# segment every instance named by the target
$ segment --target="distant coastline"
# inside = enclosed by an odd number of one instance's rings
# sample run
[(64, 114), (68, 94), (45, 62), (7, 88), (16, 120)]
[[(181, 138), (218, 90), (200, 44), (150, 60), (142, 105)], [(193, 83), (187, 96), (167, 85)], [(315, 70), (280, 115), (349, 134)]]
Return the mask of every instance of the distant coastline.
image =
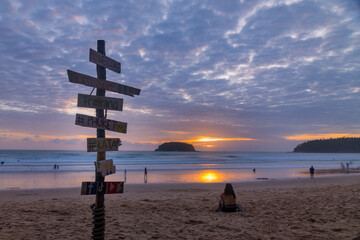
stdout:
[(323, 139), (307, 141), (296, 146), (293, 151), (295, 152), (312, 153), (360, 153), (360, 138), (348, 138), (342, 137), (344, 138), (327, 139)]

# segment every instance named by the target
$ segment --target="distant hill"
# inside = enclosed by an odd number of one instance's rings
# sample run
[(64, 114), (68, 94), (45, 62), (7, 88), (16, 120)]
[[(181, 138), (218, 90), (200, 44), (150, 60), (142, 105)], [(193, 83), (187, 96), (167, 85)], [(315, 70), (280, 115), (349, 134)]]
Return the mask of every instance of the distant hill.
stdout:
[(313, 140), (302, 143), (298, 145), (294, 148), (294, 152), (320, 153), (360, 153), (360, 138), (348, 138), (342, 137), (344, 138), (327, 139)]
[(154, 151), (171, 151), (188, 152), (194, 152), (196, 151), (193, 145), (181, 142), (167, 142), (162, 144)]

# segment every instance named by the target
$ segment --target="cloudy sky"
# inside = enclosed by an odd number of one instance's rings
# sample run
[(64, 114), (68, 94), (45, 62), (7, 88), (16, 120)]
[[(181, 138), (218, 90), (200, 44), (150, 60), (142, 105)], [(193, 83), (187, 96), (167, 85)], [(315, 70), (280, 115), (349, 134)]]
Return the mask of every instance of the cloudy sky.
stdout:
[(291, 151), (298, 144), (309, 139), (349, 136), (360, 136), (360, 0), (275, 0), (257, 1), (253, 0), (223, 1), (113, 1), (1, 0), (0, 5), (0, 79), (1, 83), (0, 106), (0, 149), (86, 149), (86, 137), (96, 137), (96, 129), (75, 126), (75, 114), (80, 113), (95, 116), (95, 110), (76, 107), (77, 93), (90, 94), (92, 88), (68, 82), (67, 69), (96, 77), (96, 65), (89, 61), (89, 48), (96, 49), (97, 39), (106, 40), (106, 55), (122, 63), (121, 75), (107, 70), (107, 79), (141, 89), (140, 96), (131, 97), (107, 92), (106, 96), (124, 98), (123, 112), (109, 111), (107, 118), (128, 123), (127, 135), (108, 131), (106, 137), (120, 137), (123, 143), (119, 150), (152, 150), (163, 141), (186, 141), (194, 144), (198, 150), (279, 151)]

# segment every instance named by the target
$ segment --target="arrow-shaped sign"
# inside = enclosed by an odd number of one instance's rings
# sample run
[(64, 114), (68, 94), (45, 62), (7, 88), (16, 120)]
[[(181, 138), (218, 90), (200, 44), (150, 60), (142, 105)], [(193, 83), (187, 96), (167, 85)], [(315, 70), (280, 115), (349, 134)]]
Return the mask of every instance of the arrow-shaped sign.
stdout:
[(117, 73), (120, 73), (121, 71), (121, 64), (115, 60), (112, 59), (92, 49), (90, 49), (89, 56), (89, 61), (113, 71)]
[(99, 89), (103, 89), (114, 92), (130, 96), (139, 95), (141, 90), (139, 89), (109, 81), (98, 78), (96, 78), (83, 74), (79, 73), (69, 70), (67, 70), (69, 82), (81, 84), (88, 86), (94, 87)]

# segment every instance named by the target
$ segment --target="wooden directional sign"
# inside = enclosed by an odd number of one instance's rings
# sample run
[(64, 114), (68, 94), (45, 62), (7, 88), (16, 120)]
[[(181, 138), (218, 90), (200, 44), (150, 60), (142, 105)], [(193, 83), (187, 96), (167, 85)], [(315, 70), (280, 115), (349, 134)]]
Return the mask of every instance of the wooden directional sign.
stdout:
[(122, 133), (126, 133), (127, 129), (127, 123), (115, 121), (113, 120), (103, 118), (88, 116), (89, 115), (76, 114), (75, 126), (76, 125), (77, 125), (85, 127), (89, 127), (94, 128), (107, 130)]
[(95, 78), (84, 74), (78, 73), (67, 69), (69, 82), (81, 84), (88, 86), (94, 87), (99, 89), (103, 89), (114, 92), (130, 96), (139, 95), (141, 90), (139, 89), (109, 81), (98, 78)]
[[(99, 191), (105, 194), (110, 194), (123, 193), (124, 187), (124, 182), (104, 182), (102, 186), (100, 186)], [(97, 184), (96, 182), (82, 182), (81, 193), (81, 195), (91, 195), (96, 194)]]
[(113, 71), (119, 73), (121, 72), (121, 64), (118, 62), (96, 51), (92, 49), (90, 49), (89, 56), (89, 61)]
[(78, 99), (77, 106), (80, 107), (92, 108), (103, 109), (119, 111), (122, 111), (123, 107), (123, 99), (117, 98), (106, 97), (96, 96), (90, 95), (78, 94)]
[(118, 148), (121, 144), (121, 140), (118, 138), (87, 138), (87, 152), (97, 152), (114, 151), (118, 151)]
[(124, 183), (125, 182), (106, 182), (106, 194), (112, 194), (119, 193), (123, 193)]
[(108, 175), (116, 173), (116, 166), (113, 165), (113, 161), (111, 158), (110, 160), (106, 160), (98, 161), (94, 162), (96, 168), (96, 172), (100, 172), (102, 175), (104, 177)]
[(96, 189), (97, 185), (96, 182), (82, 182), (81, 193), (81, 195), (89, 195), (96, 194)]

